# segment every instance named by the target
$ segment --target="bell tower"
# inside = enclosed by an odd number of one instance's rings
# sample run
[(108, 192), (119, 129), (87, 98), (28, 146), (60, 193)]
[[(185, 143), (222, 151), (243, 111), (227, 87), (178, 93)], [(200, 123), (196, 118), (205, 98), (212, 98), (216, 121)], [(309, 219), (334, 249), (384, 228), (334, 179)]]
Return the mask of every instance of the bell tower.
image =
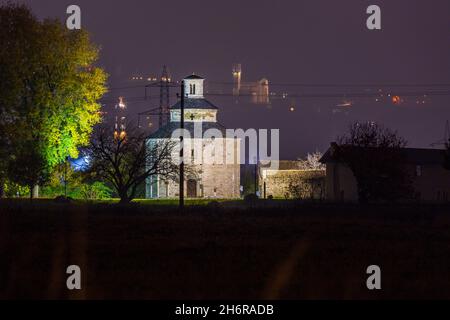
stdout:
[(192, 99), (202, 99), (204, 98), (203, 94), (204, 90), (204, 78), (198, 76), (194, 74), (189, 76), (184, 79), (184, 84), (185, 94), (187, 98)]

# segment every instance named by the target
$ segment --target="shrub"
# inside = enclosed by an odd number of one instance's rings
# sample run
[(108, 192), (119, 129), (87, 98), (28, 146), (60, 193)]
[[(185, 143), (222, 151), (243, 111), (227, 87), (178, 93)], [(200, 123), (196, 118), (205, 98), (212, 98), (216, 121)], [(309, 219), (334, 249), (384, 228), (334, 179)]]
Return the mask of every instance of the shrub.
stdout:
[(104, 184), (101, 182), (97, 181), (92, 184), (85, 184), (81, 186), (81, 188), (80, 193), (83, 199), (88, 200), (102, 200), (106, 199), (111, 198), (112, 190)]
[(7, 197), (21, 197), (26, 196), (30, 193), (29, 187), (27, 187), (21, 186), (15, 183), (10, 181), (6, 181), (4, 185), (4, 195)]

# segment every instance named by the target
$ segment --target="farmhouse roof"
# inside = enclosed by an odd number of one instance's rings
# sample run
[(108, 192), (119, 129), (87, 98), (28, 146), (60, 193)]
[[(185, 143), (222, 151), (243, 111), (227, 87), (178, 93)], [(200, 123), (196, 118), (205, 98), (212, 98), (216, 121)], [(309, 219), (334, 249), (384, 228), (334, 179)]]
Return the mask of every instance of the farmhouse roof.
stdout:
[[(436, 164), (443, 164), (445, 157), (445, 150), (439, 149), (432, 149), (410, 148), (402, 148), (401, 151), (405, 157), (406, 163), (419, 165)], [(325, 163), (340, 162), (340, 159), (337, 158), (335, 151), (338, 148), (356, 148), (358, 147), (346, 146), (339, 146), (335, 143), (332, 143), (330, 147), (322, 157), (319, 162)]]

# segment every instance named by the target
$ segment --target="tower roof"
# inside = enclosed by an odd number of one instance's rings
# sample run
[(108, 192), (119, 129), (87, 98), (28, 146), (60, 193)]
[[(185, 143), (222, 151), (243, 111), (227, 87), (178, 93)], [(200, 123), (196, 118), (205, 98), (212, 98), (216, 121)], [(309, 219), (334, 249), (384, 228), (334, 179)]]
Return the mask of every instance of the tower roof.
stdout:
[[(155, 132), (149, 135), (148, 139), (158, 139), (171, 138), (174, 131), (180, 128), (180, 122), (170, 122)], [(205, 122), (201, 124), (202, 132), (202, 137), (206, 130), (215, 129), (219, 130), (224, 137), (226, 134), (226, 128), (221, 124), (217, 122)], [(192, 122), (186, 122), (184, 125), (184, 129), (190, 133), (191, 137), (195, 137), (196, 132), (195, 131), (195, 124)]]
[[(213, 104), (207, 100), (205, 99), (189, 98), (185, 98), (184, 101), (184, 108), (187, 109), (212, 109), (217, 110), (218, 108)], [(181, 109), (181, 101), (179, 101), (174, 105), (169, 109)]]
[(183, 79), (190, 80), (196, 79), (199, 80), (204, 80), (204, 78), (194, 74), (191, 75), (186, 77)]

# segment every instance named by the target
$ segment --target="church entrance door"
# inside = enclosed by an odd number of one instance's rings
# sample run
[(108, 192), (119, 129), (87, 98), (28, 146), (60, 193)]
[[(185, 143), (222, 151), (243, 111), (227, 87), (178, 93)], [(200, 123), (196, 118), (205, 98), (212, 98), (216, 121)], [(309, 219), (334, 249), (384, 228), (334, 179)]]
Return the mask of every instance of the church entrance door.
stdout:
[(197, 196), (197, 181), (193, 179), (189, 179), (187, 182), (187, 197), (190, 198), (196, 198)]

